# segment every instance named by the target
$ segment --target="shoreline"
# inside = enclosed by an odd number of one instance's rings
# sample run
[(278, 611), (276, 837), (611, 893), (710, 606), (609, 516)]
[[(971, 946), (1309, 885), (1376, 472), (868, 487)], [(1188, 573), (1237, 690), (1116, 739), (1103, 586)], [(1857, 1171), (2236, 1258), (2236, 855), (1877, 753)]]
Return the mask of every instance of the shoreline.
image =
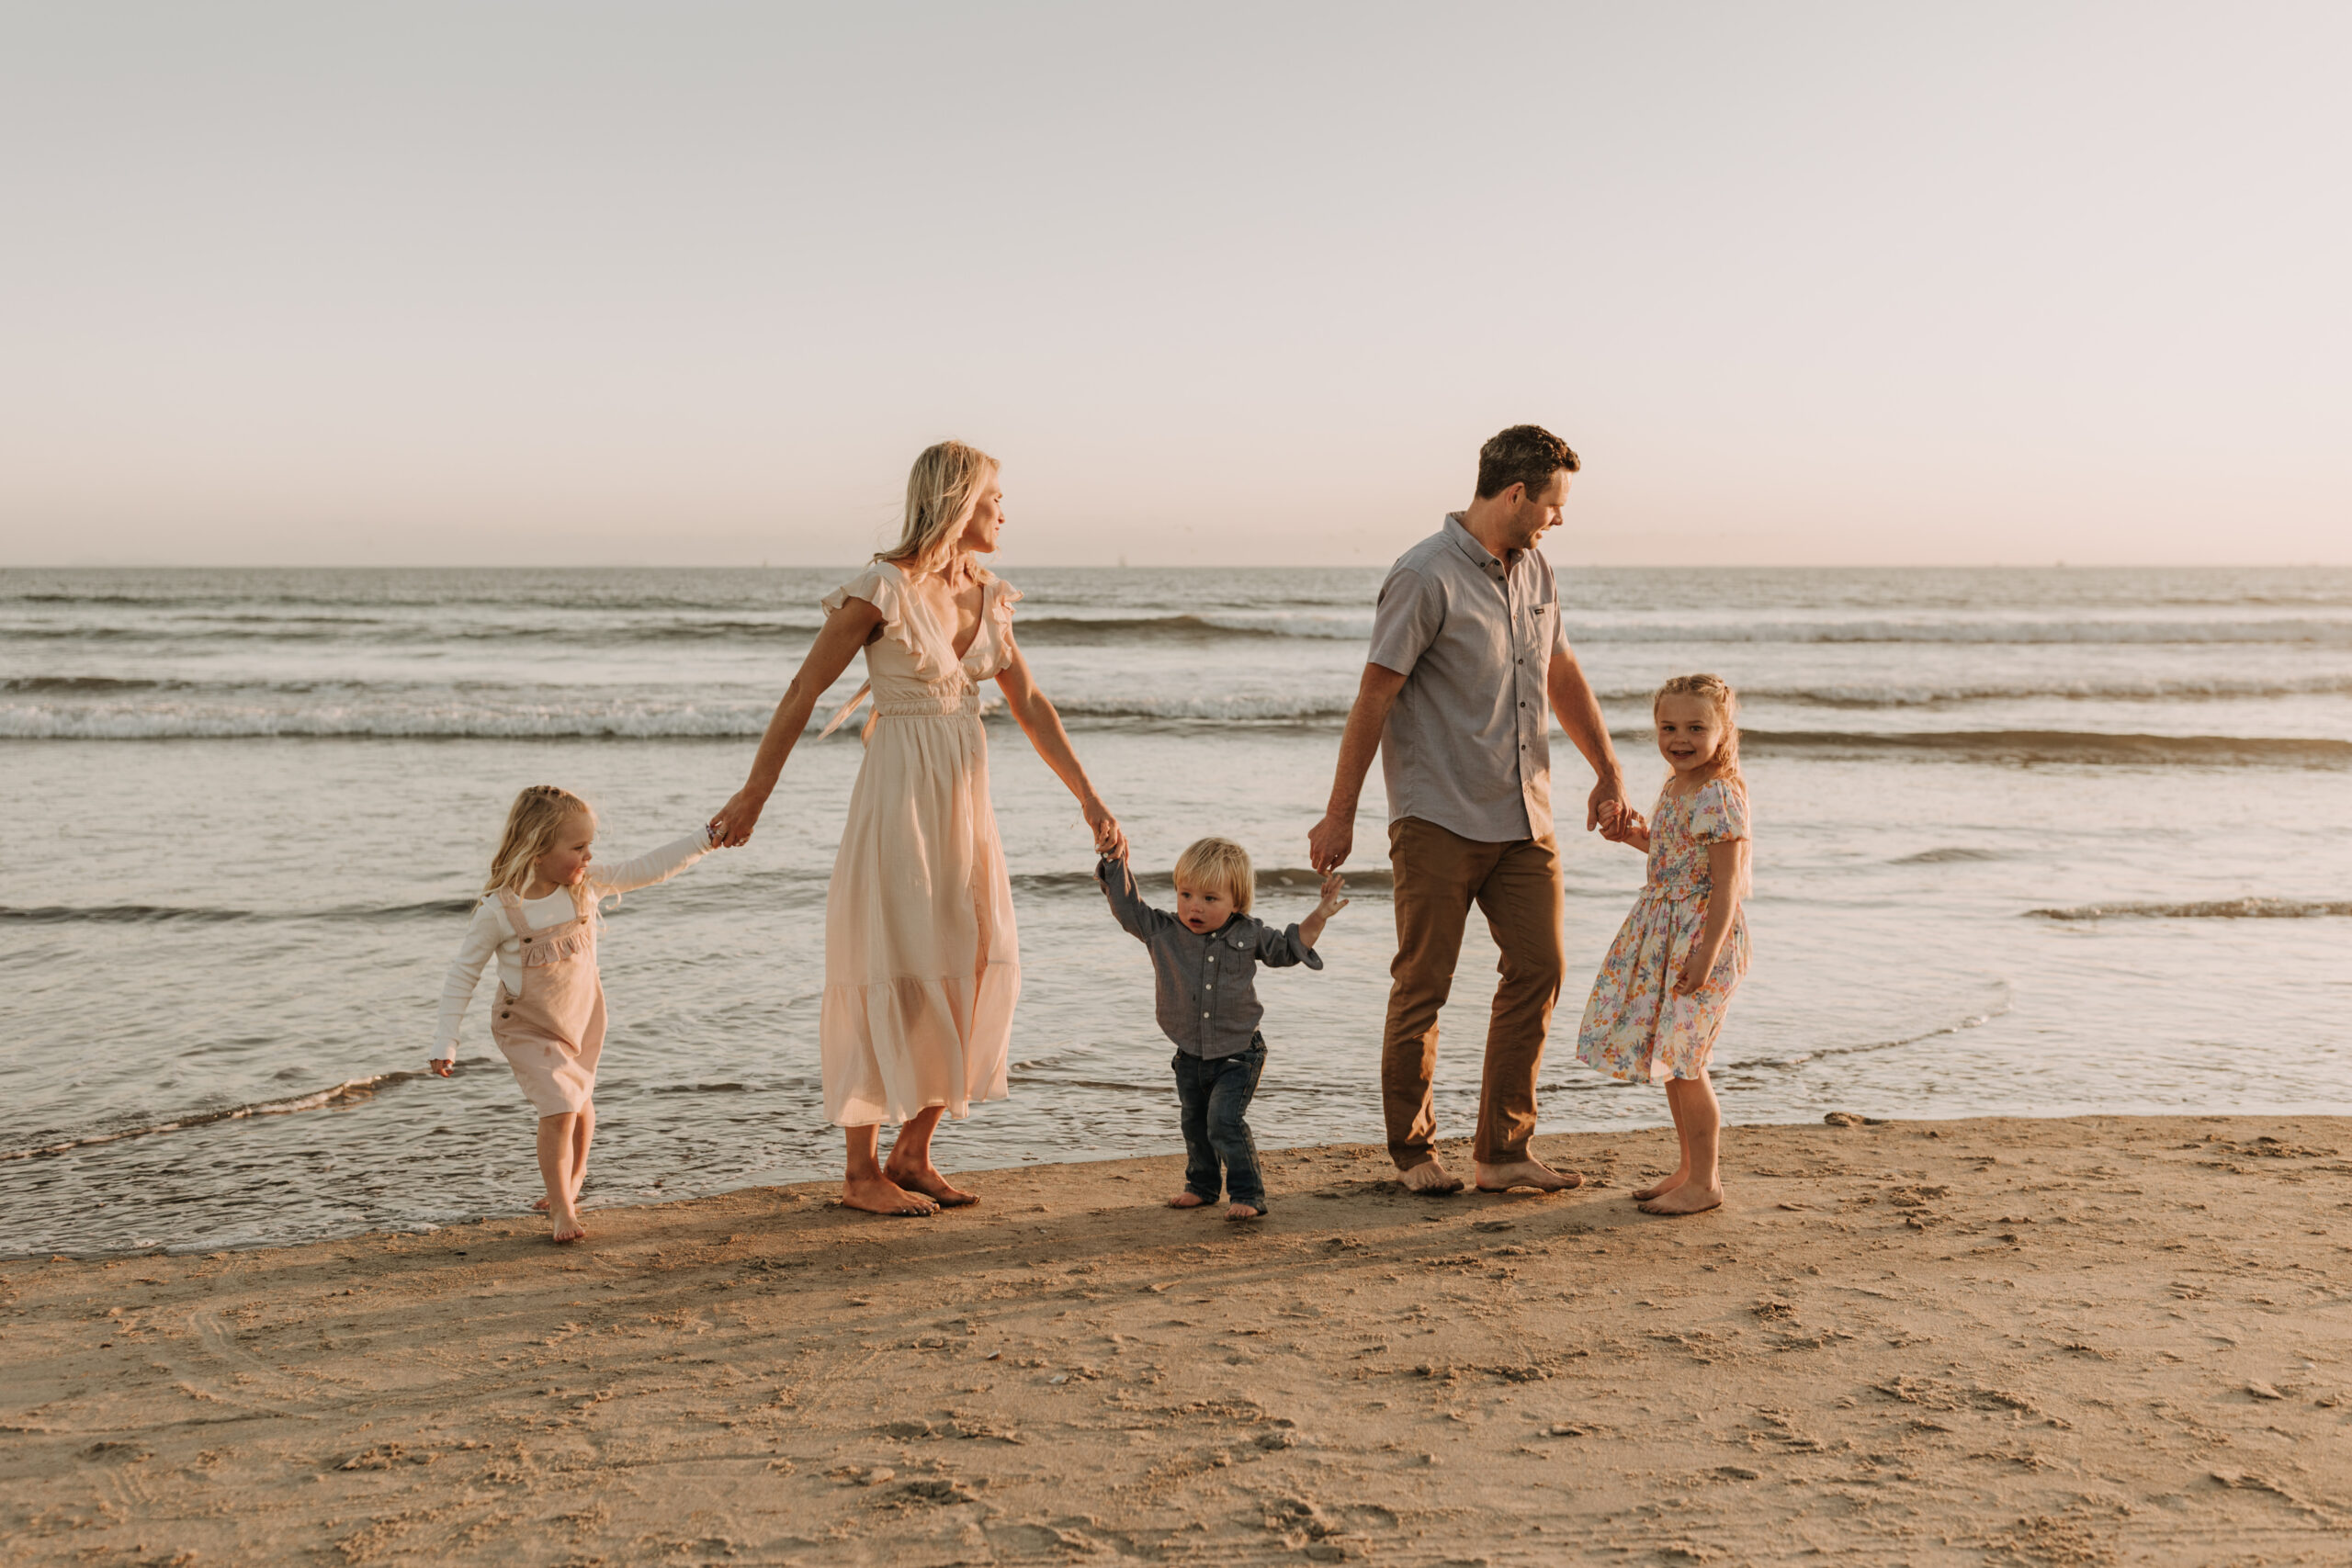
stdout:
[(1539, 1135), (1537, 1152), (1587, 1174), (1587, 1188), (1554, 1197), (1407, 1196), (1377, 1145), (1268, 1150), (1272, 1214), (1250, 1225), (1162, 1208), (1179, 1157), (967, 1172), (984, 1203), (927, 1220), (879, 1221), (838, 1209), (830, 1181), (588, 1212), (590, 1241), (559, 1249), (521, 1216), (286, 1247), (0, 1265), (0, 1511), (15, 1561), (908, 1563), (1102, 1560), (1436, 1562), (1904, 1561), (1920, 1563), (2325, 1562), (2352, 1517), (2352, 1117), (2087, 1117), (1726, 1128), (1725, 1209), (1678, 1221), (1638, 1215), (1623, 1192), (1673, 1158), (1670, 1130)]

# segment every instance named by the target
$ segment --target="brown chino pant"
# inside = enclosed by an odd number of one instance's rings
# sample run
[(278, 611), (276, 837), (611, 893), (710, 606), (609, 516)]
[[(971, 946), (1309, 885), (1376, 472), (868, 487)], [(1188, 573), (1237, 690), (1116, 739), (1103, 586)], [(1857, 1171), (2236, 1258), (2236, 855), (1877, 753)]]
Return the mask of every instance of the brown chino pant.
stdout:
[(1492, 1004), (1474, 1148), (1475, 1160), (1493, 1165), (1523, 1159), (1536, 1123), (1536, 1083), (1551, 1015), (1564, 978), (1563, 898), (1556, 843), (1551, 838), (1488, 843), (1464, 838), (1426, 820), (1407, 818), (1389, 825), (1398, 944), (1383, 1044), (1382, 1086), (1389, 1153), (1400, 1170), (1432, 1158), (1435, 1124), (1431, 1087), (1439, 1039), (1438, 1016), (1449, 995), (1469, 908), (1474, 901), (1485, 914), (1499, 953), (1499, 983)]

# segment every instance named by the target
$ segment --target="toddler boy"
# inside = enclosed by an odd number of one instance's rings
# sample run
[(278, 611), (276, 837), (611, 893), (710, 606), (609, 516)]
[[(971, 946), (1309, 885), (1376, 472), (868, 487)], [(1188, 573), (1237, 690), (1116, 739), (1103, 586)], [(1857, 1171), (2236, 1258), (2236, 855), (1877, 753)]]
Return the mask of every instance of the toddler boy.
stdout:
[(1265, 1044), (1258, 1028), (1263, 1010), (1253, 991), (1256, 965), (1323, 967), (1314, 946), (1329, 918), (1346, 906), (1337, 873), (1324, 879), (1318, 903), (1306, 919), (1278, 931), (1250, 916), (1255, 876), (1246, 850), (1230, 840), (1213, 837), (1199, 840), (1181, 854), (1173, 870), (1178, 908), (1174, 916), (1142, 902), (1125, 860), (1101, 860), (1096, 871), (1119, 924), (1148, 947), (1155, 969), (1157, 1021), (1177, 1048), (1173, 1059), (1187, 1157), (1184, 1190), (1170, 1200), (1170, 1206), (1191, 1209), (1215, 1201), (1222, 1186), (1229, 1200), (1227, 1220), (1261, 1218), (1269, 1208), (1247, 1112), (1265, 1061)]

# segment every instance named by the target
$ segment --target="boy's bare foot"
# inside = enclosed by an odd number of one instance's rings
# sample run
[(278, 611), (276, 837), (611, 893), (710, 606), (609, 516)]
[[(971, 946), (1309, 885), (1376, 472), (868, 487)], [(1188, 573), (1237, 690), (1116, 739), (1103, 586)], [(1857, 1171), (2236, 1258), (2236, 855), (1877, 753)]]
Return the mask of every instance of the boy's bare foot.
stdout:
[(1687, 1168), (1678, 1167), (1669, 1176), (1657, 1182), (1629, 1193), (1631, 1201), (1641, 1202), (1658, 1197), (1683, 1185), (1690, 1179)]
[(941, 1207), (957, 1207), (974, 1204), (979, 1201), (978, 1194), (956, 1188), (941, 1173), (927, 1162), (920, 1168), (899, 1168), (889, 1162), (884, 1164), (884, 1177), (902, 1190), (928, 1197)]
[(1263, 1217), (1265, 1211), (1255, 1206), (1237, 1201), (1228, 1205), (1225, 1217), (1229, 1221), (1247, 1221)]
[(1668, 1192), (1640, 1203), (1639, 1208), (1644, 1213), (1669, 1216), (1692, 1214), (1714, 1209), (1722, 1204), (1724, 1194), (1721, 1186), (1704, 1187), (1693, 1181), (1688, 1181)]
[(551, 1239), (558, 1244), (568, 1244), (583, 1239), (588, 1234), (577, 1214), (567, 1207), (561, 1211), (550, 1211), (551, 1225)]
[(1475, 1163), (1474, 1168), (1476, 1187), (1482, 1192), (1499, 1193), (1519, 1187), (1531, 1187), (1548, 1192), (1570, 1190), (1579, 1187), (1583, 1179), (1578, 1173), (1556, 1171), (1530, 1156), (1519, 1161), (1500, 1164)]
[(1168, 1206), (1179, 1209), (1188, 1209), (1204, 1206), (1209, 1201), (1188, 1189), (1180, 1191), (1168, 1200)]
[(1448, 1195), (1462, 1190), (1464, 1183), (1446, 1169), (1439, 1159), (1434, 1156), (1407, 1168), (1400, 1173), (1400, 1179), (1408, 1191), (1425, 1195)]
[(938, 1213), (938, 1204), (930, 1198), (919, 1192), (909, 1191), (886, 1177), (844, 1179), (841, 1201), (846, 1208), (888, 1216), (927, 1216)]

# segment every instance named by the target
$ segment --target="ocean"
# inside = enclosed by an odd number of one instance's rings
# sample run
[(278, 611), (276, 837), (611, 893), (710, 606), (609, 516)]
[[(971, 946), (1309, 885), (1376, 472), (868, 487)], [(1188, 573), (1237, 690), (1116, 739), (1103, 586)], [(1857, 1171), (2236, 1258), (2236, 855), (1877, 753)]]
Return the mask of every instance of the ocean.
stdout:
[[(597, 804), (605, 859), (689, 832), (731, 794), (840, 570), (0, 570), (0, 1256), (220, 1249), (516, 1211), (538, 1193), (530, 1113), (486, 1035), (487, 993), (476, 998), (455, 1079), (426, 1077), (437, 996), (509, 799), (525, 784), (557, 782)], [(1727, 1122), (2113, 1112), (2352, 1111), (2352, 570), (1561, 570), (1566, 621), (1645, 808), (1666, 770), (1644, 733), (1649, 690), (1669, 673), (1712, 670), (1740, 687), (1756, 840), (1755, 960), (1715, 1058)], [(1038, 570), (1003, 567), (1024, 592), (1017, 635), (1158, 886), (1181, 846), (1207, 831), (1238, 837), (1259, 861), (1261, 916), (1295, 919), (1313, 901), (1306, 854), (1367, 638), (1377, 570)], [(837, 1174), (842, 1139), (822, 1121), (816, 1042), (825, 884), (861, 748), (854, 727), (797, 751), (754, 840), (613, 909), (603, 949), (611, 1010), (590, 1207)], [(989, 731), (1025, 963), (1010, 1098), (941, 1133), (949, 1170), (1176, 1151), (1173, 1094), (1144, 953), (1105, 913), (1075, 806), (1001, 716)], [(1268, 1145), (1382, 1137), (1375, 1068), (1392, 934), (1376, 767), (1324, 970), (1264, 976), (1270, 1062), (1252, 1121)], [(1597, 1078), (1571, 1053), (1586, 985), (1643, 877), (1640, 856), (1581, 831), (1589, 773), (1555, 736), (1570, 973), (1542, 1078), (1546, 1131), (1664, 1125), (1661, 1092)], [(1469, 1132), (1494, 953), (1474, 918), (1441, 1051), (1441, 1134)]]

